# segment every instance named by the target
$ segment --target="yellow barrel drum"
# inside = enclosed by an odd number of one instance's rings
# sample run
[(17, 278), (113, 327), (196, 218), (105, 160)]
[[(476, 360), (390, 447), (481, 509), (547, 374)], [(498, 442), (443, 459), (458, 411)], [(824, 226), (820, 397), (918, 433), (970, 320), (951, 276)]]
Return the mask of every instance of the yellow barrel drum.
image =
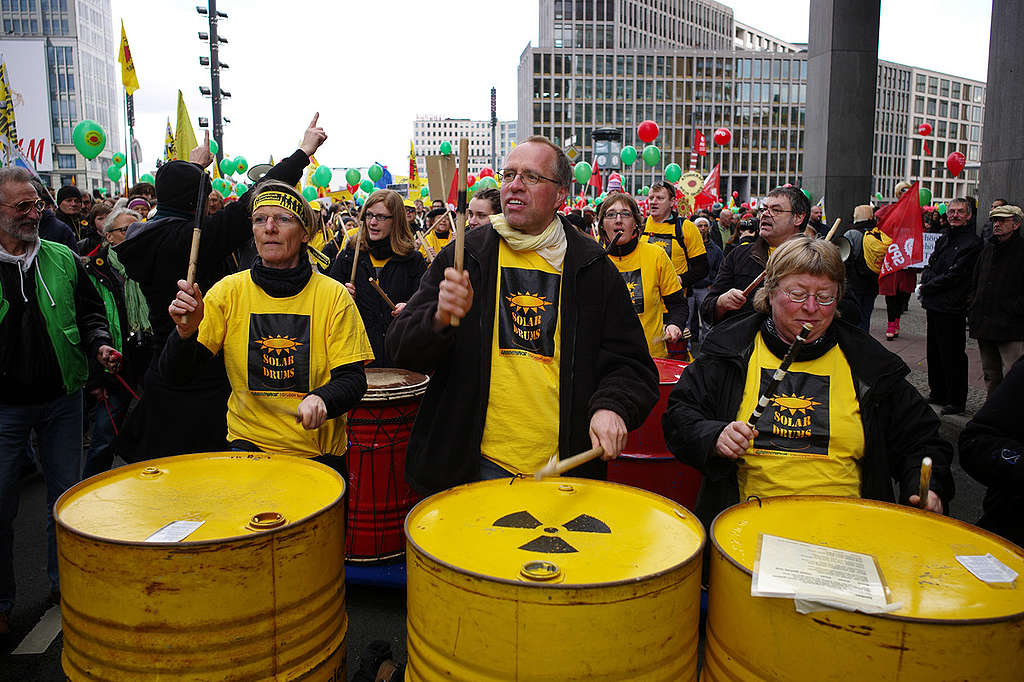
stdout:
[(681, 505), (646, 491), (608, 482), (558, 478), (539, 481), (530, 479), (498, 480), (469, 484), (442, 492), (419, 503), (406, 517), (408, 596), (406, 680), (507, 680), (678, 681), (696, 679), (700, 571), (704, 534), (698, 520)]
[(89, 479), (68, 490), (55, 504), (64, 633), (63, 668), (71, 680), (345, 679), (347, 619), (344, 604), (344, 479), (329, 467), (302, 458), (251, 453), (211, 453), (159, 459), (120, 468)]
[[(740, 504), (721, 513), (712, 524), (707, 641), (701, 680), (840, 680), (934, 681), (941, 680), (1020, 680), (1024, 663), (1024, 588), (1019, 579), (1013, 587), (995, 587), (979, 580), (956, 561), (956, 555), (992, 555), (1024, 578), (1024, 550), (1002, 539), (956, 520), (903, 506), (856, 499), (807, 496), (772, 498)], [(895, 611), (871, 615), (837, 609), (798, 614), (793, 599), (751, 597), (752, 573), (762, 533), (873, 556), (889, 593), (888, 602), (903, 605)]]

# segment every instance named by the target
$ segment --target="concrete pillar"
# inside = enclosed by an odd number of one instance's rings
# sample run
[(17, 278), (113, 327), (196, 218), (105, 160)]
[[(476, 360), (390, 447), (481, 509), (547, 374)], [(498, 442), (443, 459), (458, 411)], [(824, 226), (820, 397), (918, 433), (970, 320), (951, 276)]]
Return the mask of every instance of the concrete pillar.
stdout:
[(817, 199), (824, 194), (826, 213), (830, 223), (840, 216), (849, 225), (854, 206), (868, 202), (871, 192), (880, 0), (811, 0), (808, 54), (807, 112), (805, 135), (803, 186)]
[(1024, 207), (1024, 128), (1020, 120), (1021, 79), (1024, 75), (1024, 42), (1019, 35), (1024, 22), (1024, 4), (1017, 0), (993, 0), (990, 35), (979, 193), (979, 227), (987, 221), (988, 208), (994, 198), (1004, 198), (1011, 203)]

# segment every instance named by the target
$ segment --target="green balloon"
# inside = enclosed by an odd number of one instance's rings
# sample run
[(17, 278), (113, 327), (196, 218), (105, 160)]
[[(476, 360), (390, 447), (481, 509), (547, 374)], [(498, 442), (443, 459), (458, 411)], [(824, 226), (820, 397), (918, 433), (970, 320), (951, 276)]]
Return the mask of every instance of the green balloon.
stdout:
[(237, 196), (241, 196), (248, 190), (248, 186), (245, 182), (240, 182), (234, 185), (234, 190)]
[(220, 192), (222, 188), (226, 185), (226, 181), (222, 178), (214, 178), (211, 183), (213, 190)]
[(216, 140), (211, 138), (209, 144), (209, 150), (212, 155), (216, 156), (219, 151), (219, 146)]
[(369, 179), (365, 179), (360, 182), (360, 187), (364, 192), (369, 193), (374, 190), (374, 185)]
[(115, 152), (112, 156), (111, 160), (114, 166), (121, 168), (126, 164), (126, 159), (123, 153)]
[(452, 147), (451, 142), (445, 141), (440, 144), (440, 153), (443, 155), (451, 155), (452, 151)]
[(574, 175), (577, 182), (581, 184), (587, 184), (592, 176), (592, 167), (588, 162), (580, 161), (574, 166)]
[(246, 158), (239, 156), (234, 159), (234, 163), (238, 174), (244, 174), (248, 168), (248, 164)]
[(105, 133), (100, 125), (94, 121), (88, 119), (84, 119), (75, 126), (72, 136), (72, 140), (75, 147), (85, 158), (90, 160), (95, 158), (102, 152), (105, 147)]
[(809, 202), (813, 203), (813, 199), (811, 193), (807, 190), (801, 187), (800, 191), (804, 194), (808, 201)]
[(312, 181), (315, 186), (325, 188), (329, 187), (330, 182), (333, 176), (331, 169), (326, 166), (320, 165), (314, 172), (312, 176)]
[(639, 193), (643, 196), (647, 196), (649, 193), (650, 188), (646, 185), (644, 185), (641, 189)]
[(621, 161), (628, 167), (632, 165), (637, 160), (638, 154), (636, 148), (630, 144), (621, 149), (620, 156)]
[(930, 205), (932, 198), (932, 194), (931, 190), (921, 187), (923, 188), (919, 188), (919, 202), (922, 207)]
[(306, 200), (311, 202), (317, 198), (317, 191), (315, 187), (307, 186), (302, 189), (302, 195)]
[(367, 173), (370, 179), (375, 183), (380, 180), (383, 176), (383, 169), (380, 165), (375, 163), (369, 168)]
[(144, 173), (146, 174), (141, 175), (139, 179), (141, 183), (142, 182), (151, 184), (155, 184), (155, 179), (153, 175), (149, 173)]
[(106, 172), (107, 177), (113, 182), (119, 182), (121, 178), (121, 172), (119, 167), (115, 165), (111, 165)]
[(671, 183), (675, 183), (679, 181), (682, 174), (682, 170), (679, 164), (675, 163), (670, 163), (665, 169), (664, 174), (665, 180)]
[(233, 159), (225, 158), (220, 161), (219, 167), (222, 175), (227, 177), (235, 173), (237, 169), (237, 163)]
[(660, 161), (661, 154), (660, 149), (655, 145), (651, 144), (644, 147), (642, 154), (642, 158), (645, 164), (649, 166), (656, 166)]
[(429, 191), (428, 187), (422, 187), (419, 194), (420, 198), (425, 199), (429, 197)]
[(875, 194), (875, 198), (880, 201), (883, 199), (883, 196), (881, 192), (876, 192)]
[(221, 188), (216, 190), (222, 197), (227, 198), (231, 193), (231, 188), (229, 184), (226, 183), (220, 187)]
[(350, 186), (359, 184), (361, 177), (361, 172), (357, 169), (351, 168), (346, 171), (345, 176), (346, 184)]
[(940, 215), (945, 215), (947, 211), (947, 203), (943, 203), (938, 206), (937, 211)]
[(97, 189), (99, 191), (101, 196), (106, 197), (107, 195), (107, 189), (102, 187), (101, 187)]

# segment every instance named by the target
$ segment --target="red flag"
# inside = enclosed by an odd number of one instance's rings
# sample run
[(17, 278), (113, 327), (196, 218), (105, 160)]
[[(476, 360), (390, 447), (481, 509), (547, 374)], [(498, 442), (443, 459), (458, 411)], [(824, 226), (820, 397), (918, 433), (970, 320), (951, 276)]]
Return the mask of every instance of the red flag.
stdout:
[(928, 144), (927, 139), (923, 140), (923, 144), (924, 154), (929, 156), (931, 155), (931, 151)]
[(596, 193), (600, 194), (602, 191), (602, 182), (599, 168), (596, 158), (592, 168), (592, 174), (588, 184), (596, 188)]
[(704, 135), (701, 131), (697, 130), (694, 134), (694, 139), (693, 152), (700, 156), (706, 156), (707, 152), (706, 139)]
[(706, 178), (703, 187), (703, 191), (708, 192), (712, 195), (715, 200), (718, 200), (720, 196), (719, 192), (721, 164), (719, 162), (712, 170)]
[(879, 280), (911, 265), (919, 263), (923, 260), (923, 236), (922, 213), (919, 201), (918, 184), (916, 181), (893, 206), (887, 207), (884, 213), (880, 211), (879, 229), (893, 240), (886, 252), (879, 276)]

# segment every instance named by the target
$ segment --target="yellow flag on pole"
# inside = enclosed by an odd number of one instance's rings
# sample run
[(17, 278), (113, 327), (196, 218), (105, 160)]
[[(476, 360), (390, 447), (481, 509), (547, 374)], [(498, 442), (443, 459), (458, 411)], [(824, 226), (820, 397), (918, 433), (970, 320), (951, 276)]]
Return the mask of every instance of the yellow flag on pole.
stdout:
[(167, 122), (164, 153), (164, 161), (169, 161), (173, 159), (174, 145), (174, 133), (170, 123), (169, 116)]
[(190, 152), (198, 146), (194, 131), (183, 97), (182, 92), (178, 89), (178, 96), (176, 125), (174, 139), (174, 149), (172, 158), (176, 160), (188, 160)]
[(0, 61), (0, 141), (3, 145), (8, 165), (13, 165), (15, 161), (18, 138), (16, 130), (12, 94), (8, 86), (6, 64)]
[(135, 90), (139, 89), (139, 84), (126, 35), (124, 25), (122, 19), (121, 26), (121, 38), (118, 59), (122, 68), (122, 83), (128, 95), (132, 95)]

